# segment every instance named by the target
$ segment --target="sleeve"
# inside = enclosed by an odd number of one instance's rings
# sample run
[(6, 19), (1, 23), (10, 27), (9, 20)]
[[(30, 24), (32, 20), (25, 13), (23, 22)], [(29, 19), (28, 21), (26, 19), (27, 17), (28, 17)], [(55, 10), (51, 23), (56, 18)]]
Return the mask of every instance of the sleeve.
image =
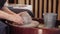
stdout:
[(7, 0), (0, 0), (0, 9), (3, 7), (6, 1)]

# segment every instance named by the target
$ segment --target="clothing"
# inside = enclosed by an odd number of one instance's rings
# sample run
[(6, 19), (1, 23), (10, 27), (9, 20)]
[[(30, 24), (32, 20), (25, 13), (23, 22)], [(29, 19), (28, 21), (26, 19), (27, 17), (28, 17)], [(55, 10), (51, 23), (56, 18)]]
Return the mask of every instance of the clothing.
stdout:
[(3, 7), (6, 1), (7, 0), (0, 0), (0, 9)]
[[(7, 0), (0, 0), (0, 11), (1, 9), (4, 5), (6, 1)], [(5, 20), (6, 19), (0, 19), (1, 23), (0, 21), (1, 24), (3, 22), (4, 24)], [(0, 26), (1, 26), (1, 25), (0, 24)], [(3, 25), (2, 24), (2, 26), (3, 26)]]
[(6, 32), (7, 28), (6, 30), (7, 26), (7, 25), (0, 20), (0, 34), (7, 34), (7, 30)]
[[(0, 34), (7, 34), (7, 30), (6, 32), (8, 26), (5, 24), (5, 20), (1, 19), (0, 20)], [(0, 0), (0, 11), (4, 5), (6, 1), (7, 0)]]
[(27, 11), (27, 12), (32, 18), (36, 17), (34, 15), (30, 10), (26, 9), (15, 9), (12, 7), (8, 7), (9, 9), (17, 14), (21, 12), (23, 12)]

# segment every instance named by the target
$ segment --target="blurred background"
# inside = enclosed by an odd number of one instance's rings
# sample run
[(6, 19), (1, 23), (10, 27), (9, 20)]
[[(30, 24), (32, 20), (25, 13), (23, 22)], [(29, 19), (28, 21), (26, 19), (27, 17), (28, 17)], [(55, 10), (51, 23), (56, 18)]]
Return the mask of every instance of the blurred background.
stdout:
[(60, 20), (60, 9), (59, 11), (60, 7), (60, 0), (7, 0), (7, 3), (10, 4), (14, 4), (27, 5), (32, 5), (32, 11), (35, 16), (35, 18), (36, 18), (38, 19), (43, 18), (43, 13), (57, 13), (58, 14), (57, 19)]

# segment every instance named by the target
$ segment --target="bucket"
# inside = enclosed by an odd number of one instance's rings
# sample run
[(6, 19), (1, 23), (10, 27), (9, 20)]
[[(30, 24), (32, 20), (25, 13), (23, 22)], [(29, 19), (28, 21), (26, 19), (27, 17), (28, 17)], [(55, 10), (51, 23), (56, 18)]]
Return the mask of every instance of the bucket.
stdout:
[(44, 21), (45, 27), (50, 28), (54, 28), (55, 26), (56, 18), (57, 14), (55, 13), (45, 13), (47, 14), (43, 14), (44, 18)]

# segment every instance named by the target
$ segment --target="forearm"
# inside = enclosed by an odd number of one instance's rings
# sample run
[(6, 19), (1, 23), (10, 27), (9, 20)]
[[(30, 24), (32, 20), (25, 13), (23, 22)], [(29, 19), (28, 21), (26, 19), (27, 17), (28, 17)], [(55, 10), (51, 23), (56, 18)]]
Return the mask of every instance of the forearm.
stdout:
[(4, 19), (15, 22), (15, 23), (19, 24), (23, 24), (23, 19), (19, 16), (14, 15), (10, 14), (7, 13), (0, 10), (0, 19)]
[(9, 8), (4, 8), (3, 11), (0, 11), (0, 18), (6, 19), (17, 23), (19, 24), (23, 24), (23, 20), (22, 17), (21, 17), (8, 9)]
[(15, 13), (7, 8), (8, 7), (3, 7), (2, 10), (7, 13), (14, 15), (17, 14)]
[(0, 18), (5, 19), (7, 19), (12, 16), (0, 10)]

